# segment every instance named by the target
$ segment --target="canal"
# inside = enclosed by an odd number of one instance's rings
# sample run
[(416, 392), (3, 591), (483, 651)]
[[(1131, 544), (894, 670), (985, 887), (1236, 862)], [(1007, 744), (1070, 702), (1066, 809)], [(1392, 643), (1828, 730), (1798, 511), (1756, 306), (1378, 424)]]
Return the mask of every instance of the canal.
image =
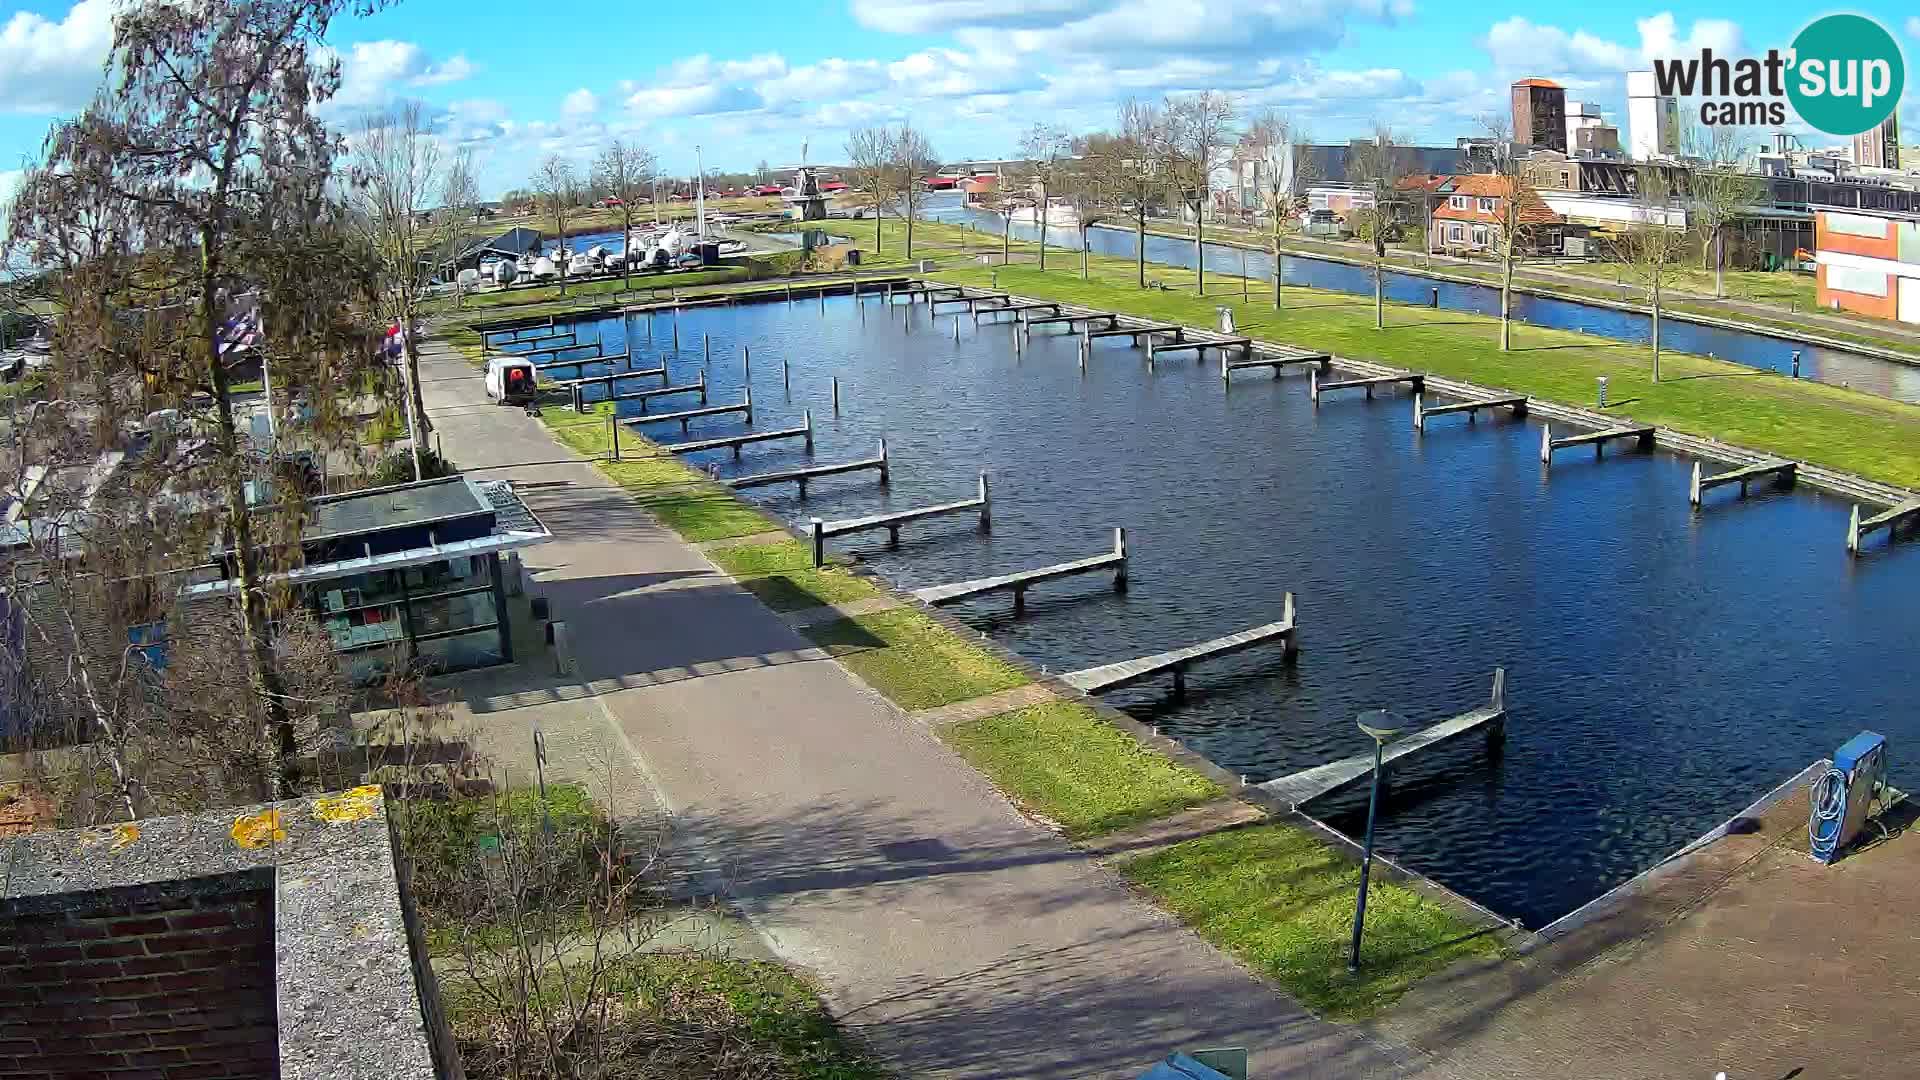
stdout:
[[(1663, 347), (1791, 374), (1794, 352), (1801, 352), (1801, 376), (1920, 404), (1920, 367), (1847, 351), (1672, 319), (1662, 320)], [(1513, 317), (1529, 323), (1640, 343), (1651, 340), (1651, 320), (1648, 316), (1573, 300), (1515, 293)], [(1500, 297), (1498, 287), (1442, 281), (1392, 270), (1385, 275), (1384, 292), (1392, 302), (1426, 305), (1436, 301), (1440, 307), (1498, 317)], [(1285, 258), (1285, 283), (1370, 296), (1373, 289), (1371, 268), (1292, 254)], [(1272, 254), (1207, 243), (1204, 256), (1210, 274), (1240, 275), (1244, 255), (1246, 276), (1270, 282), (1275, 270)], [(934, 200), (924, 215), (931, 219), (973, 227), (997, 239), (1003, 227), (1000, 215), (964, 206), (955, 195)], [(1148, 234), (1145, 245), (1147, 262), (1191, 269), (1195, 261), (1193, 241)], [(1094, 254), (1136, 259), (1138, 238), (1131, 229), (1097, 226), (1088, 230), (1088, 241)], [(1079, 232), (1049, 227), (1049, 244), (1061, 243), (1064, 257), (1076, 257)], [(1038, 226), (1014, 225), (1015, 239), (1037, 240)]]
[[(817, 464), (868, 456), (884, 434), (894, 463), (890, 490), (865, 473), (818, 483), (804, 503), (786, 487), (746, 492), (768, 511), (797, 523), (968, 498), (980, 468), (994, 478), (994, 531), (982, 537), (965, 517), (910, 526), (896, 551), (878, 534), (835, 543), (902, 587), (916, 587), (1041, 565), (1105, 551), (1113, 525), (1129, 529), (1131, 590), (1118, 596), (1092, 576), (1037, 588), (1018, 620), (1004, 595), (950, 611), (1053, 673), (1183, 645), (1277, 618), (1285, 591), (1299, 594), (1302, 653), (1291, 667), (1258, 650), (1196, 669), (1183, 701), (1160, 682), (1110, 695), (1109, 701), (1255, 782), (1367, 748), (1353, 717), (1383, 706), (1422, 726), (1484, 703), (1495, 665), (1508, 668), (1511, 715), (1504, 751), (1492, 758), (1471, 738), (1396, 773), (1380, 828), (1383, 850), (1497, 911), (1538, 927), (1655, 863), (1864, 727), (1888, 735), (1896, 767), (1920, 740), (1912, 646), (1920, 636), (1920, 545), (1877, 542), (1858, 560), (1843, 550), (1848, 505), (1805, 489), (1738, 500), (1722, 489), (1696, 514), (1685, 500), (1690, 460), (1662, 453), (1566, 454), (1547, 472), (1538, 460), (1539, 427), (1527, 421), (1436, 419), (1425, 436), (1413, 432), (1404, 394), (1308, 400), (1303, 375), (1239, 377), (1225, 390), (1214, 367), (1170, 356), (1152, 373), (1124, 339), (1099, 342), (1083, 375), (1072, 338), (1040, 332), (1017, 354), (1011, 329), (942, 316), (843, 298), (691, 309), (679, 315), (680, 351), (665, 357), (677, 383), (699, 376), (702, 334), (711, 334), (713, 401), (739, 400), (741, 347), (750, 347), (757, 428), (788, 427), (813, 410)], [(648, 367), (669, 350), (671, 315), (581, 326)], [(807, 459), (796, 443), (696, 456), (725, 475), (796, 466)], [(1364, 793), (1314, 805), (1316, 813), (1357, 834)], [(693, 438), (738, 432), (737, 417), (696, 421)], [(842, 414), (830, 409), (832, 377), (841, 378)], [(680, 438), (677, 425), (648, 429), (662, 441)]]

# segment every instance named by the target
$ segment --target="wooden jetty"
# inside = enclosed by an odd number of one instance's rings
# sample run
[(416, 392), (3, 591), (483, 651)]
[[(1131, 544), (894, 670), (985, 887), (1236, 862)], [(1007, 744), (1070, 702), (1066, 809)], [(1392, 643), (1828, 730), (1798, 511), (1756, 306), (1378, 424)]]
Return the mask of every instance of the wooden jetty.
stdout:
[(964, 287), (956, 285), (936, 285), (921, 283), (900, 287), (887, 287), (883, 294), (884, 302), (891, 303), (895, 297), (905, 296), (910, 305), (916, 297), (926, 296), (930, 300), (935, 295), (942, 293), (955, 293), (964, 294)]
[[(1503, 668), (1495, 668), (1492, 695), (1488, 705), (1446, 720), (1387, 745), (1382, 755), (1382, 767), (1418, 752), (1476, 730), (1485, 729), (1491, 742), (1503, 737), (1506, 712), (1504, 699), (1505, 677)], [(1263, 791), (1285, 804), (1296, 808), (1368, 777), (1373, 767), (1373, 753), (1369, 751), (1290, 774), (1258, 785)]]
[(1100, 322), (1104, 323), (1110, 328), (1117, 325), (1118, 316), (1112, 313), (1069, 313), (1037, 318), (1024, 319), (1023, 330), (1029, 334), (1034, 326), (1063, 323), (1071, 330), (1074, 323), (1085, 322), (1089, 323)]
[(1695, 507), (1701, 506), (1704, 492), (1712, 488), (1738, 483), (1743, 498), (1747, 495), (1751, 481), (1771, 476), (1782, 487), (1793, 484), (1797, 474), (1798, 464), (1792, 461), (1771, 461), (1759, 463), (1704, 477), (1701, 464), (1696, 461), (1693, 465), (1689, 490), (1689, 504)]
[(681, 424), (683, 435), (690, 433), (690, 421), (703, 417), (742, 413), (744, 423), (750, 427), (753, 422), (753, 410), (750, 387), (745, 389), (745, 399), (742, 403), (729, 405), (713, 405), (666, 413), (626, 418), (622, 421), (636, 427), (644, 424), (677, 421)]
[(1059, 315), (1061, 305), (1055, 302), (1024, 302), (1020, 303), (1008, 303), (996, 306), (975, 309), (976, 323), (982, 314), (1013, 313), (1017, 320), (1023, 319), (1025, 312), (1036, 310), (1050, 310), (1054, 315)]
[[(667, 369), (662, 366), (657, 368), (634, 369), (598, 376), (592, 376), (563, 380), (554, 380), (546, 385), (554, 388), (568, 390), (572, 407), (577, 413), (586, 411), (584, 392), (586, 387), (594, 385), (605, 385), (608, 400), (617, 400), (613, 384), (622, 379), (659, 376), (664, 382), (667, 377)], [(623, 357), (606, 359), (627, 359)]]
[(1227, 352), (1221, 351), (1221, 377), (1224, 382), (1229, 381), (1232, 372), (1245, 369), (1268, 368), (1277, 378), (1288, 365), (1300, 363), (1315, 364), (1319, 372), (1328, 372), (1331, 362), (1331, 353), (1313, 352), (1288, 348), (1277, 352), (1255, 353), (1250, 349), (1238, 360), (1232, 360)]
[(1417, 394), (1424, 391), (1425, 375), (1417, 373), (1406, 373), (1323, 382), (1319, 381), (1317, 370), (1310, 372), (1310, 398), (1317, 403), (1322, 394), (1336, 390), (1352, 388), (1364, 388), (1367, 398), (1372, 399), (1376, 387), (1404, 384), (1409, 385)]
[(1223, 360), (1229, 353), (1237, 350), (1243, 358), (1251, 356), (1253, 342), (1250, 337), (1220, 337), (1214, 338), (1177, 340), (1167, 344), (1159, 344), (1150, 338), (1148, 344), (1149, 362), (1159, 353), (1193, 350), (1198, 354), (1198, 359), (1204, 359), (1204, 351), (1209, 348), (1217, 349)]
[(964, 303), (971, 310), (977, 310), (980, 305), (991, 304), (996, 307), (1009, 301), (1009, 294), (1001, 292), (976, 292), (970, 293), (963, 291), (953, 296), (941, 298), (929, 297), (928, 302), (929, 311), (941, 304)]
[[(610, 382), (628, 378), (648, 376), (665, 376), (667, 368), (663, 366), (654, 368), (628, 369), (604, 375), (586, 376), (569, 379), (552, 379), (541, 384), (546, 388), (562, 389)], [(537, 371), (551, 368), (577, 366), (575, 361), (557, 361), (535, 366)], [(585, 362), (590, 363), (623, 361), (631, 359), (627, 353), (615, 356), (596, 358)]]
[(1858, 554), (1863, 536), (1881, 528), (1887, 528), (1891, 537), (1899, 524), (1910, 519), (1920, 519), (1920, 498), (1914, 498), (1874, 515), (1862, 518), (1858, 504), (1852, 508), (1847, 537), (1847, 549), (1850, 554)]
[(797, 482), (800, 498), (806, 498), (809, 480), (867, 470), (878, 470), (881, 485), (887, 484), (890, 479), (889, 461), (885, 439), (880, 438), (878, 456), (867, 459), (736, 477), (725, 481), (726, 486), (736, 489), (766, 486), (787, 482)]
[(1127, 585), (1127, 552), (1124, 528), (1115, 527), (1113, 550), (1096, 556), (1020, 572), (934, 586), (915, 590), (912, 596), (931, 606), (950, 604), (988, 593), (1006, 591), (1013, 591), (1015, 615), (1023, 613), (1025, 593), (1033, 585), (1059, 578), (1113, 568), (1114, 574), (1114, 589), (1123, 591)]
[(1526, 417), (1530, 401), (1525, 395), (1504, 395), (1464, 401), (1446, 405), (1430, 407), (1424, 406), (1423, 393), (1416, 391), (1413, 400), (1413, 425), (1416, 431), (1423, 431), (1427, 417), (1463, 412), (1468, 415), (1470, 423), (1477, 421), (1477, 413), (1483, 409), (1509, 408), (1518, 417)]
[(1277, 640), (1283, 644), (1283, 657), (1291, 657), (1297, 650), (1294, 594), (1287, 592), (1281, 620), (1182, 648), (1125, 661), (1086, 669), (1061, 675), (1062, 682), (1088, 693), (1096, 693), (1145, 680), (1166, 672), (1172, 672), (1175, 692), (1184, 692), (1186, 667), (1196, 662), (1241, 651)]
[(1184, 327), (1177, 324), (1155, 324), (1141, 327), (1124, 327), (1115, 325), (1103, 330), (1094, 330), (1087, 328), (1082, 331), (1083, 343), (1089, 343), (1096, 339), (1112, 337), (1130, 337), (1137, 345), (1143, 336), (1163, 334), (1172, 334), (1175, 343), (1181, 343), (1186, 340)]
[(532, 316), (516, 319), (495, 321), (476, 325), (475, 328), (481, 332), (483, 340), (494, 335), (509, 334), (516, 335), (523, 331), (536, 329), (551, 330), (555, 325), (555, 318), (552, 314), (544, 316)]
[(1552, 453), (1557, 450), (1575, 446), (1592, 444), (1596, 451), (1596, 458), (1601, 457), (1606, 443), (1617, 440), (1630, 438), (1636, 440), (1641, 449), (1652, 449), (1656, 429), (1651, 426), (1620, 426), (1598, 430), (1560, 439), (1553, 439), (1549, 425), (1542, 424), (1541, 462), (1550, 464)]
[(810, 410), (804, 414), (804, 423), (801, 427), (767, 431), (670, 444), (664, 447), (674, 454), (689, 454), (716, 449), (732, 448), (735, 458), (740, 457), (742, 447), (749, 444), (793, 438), (804, 438), (807, 451), (813, 449), (813, 429)]
[(639, 401), (644, 412), (647, 402), (658, 398), (690, 393), (698, 393), (701, 406), (709, 405), (706, 371), (702, 370), (695, 382), (624, 393), (613, 395), (609, 400), (618, 401)]
[(483, 341), (483, 351), (490, 352), (519, 353), (524, 350), (507, 347), (521, 345), (538, 346), (544, 343), (556, 342), (564, 338), (570, 343), (578, 343), (577, 332), (567, 331), (531, 337), (517, 337), (501, 341)]
[(888, 530), (890, 544), (898, 545), (900, 526), (919, 520), (971, 511), (978, 511), (980, 531), (991, 529), (991, 498), (987, 474), (983, 470), (978, 476), (978, 495), (973, 499), (831, 522), (815, 517), (810, 522), (814, 566), (822, 566), (825, 560), (825, 540), (830, 537), (865, 531)]
[[(552, 347), (514, 352), (507, 355), (519, 358), (546, 356), (547, 360), (535, 362), (535, 368), (567, 366), (571, 364), (594, 362), (598, 359), (606, 359), (604, 351), (604, 343), (597, 341), (573, 345)], [(579, 358), (562, 357), (558, 354), (589, 348), (596, 350), (591, 356)], [(622, 358), (629, 354), (622, 354)]]

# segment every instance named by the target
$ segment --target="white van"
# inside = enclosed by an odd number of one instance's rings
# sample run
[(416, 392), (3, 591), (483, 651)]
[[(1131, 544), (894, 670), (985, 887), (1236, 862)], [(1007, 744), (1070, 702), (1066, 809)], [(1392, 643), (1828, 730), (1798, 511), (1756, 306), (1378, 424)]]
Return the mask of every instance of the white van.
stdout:
[(532, 362), (524, 357), (497, 354), (489, 360), (485, 378), (485, 391), (488, 397), (501, 404), (524, 404), (534, 401), (537, 396), (536, 371)]

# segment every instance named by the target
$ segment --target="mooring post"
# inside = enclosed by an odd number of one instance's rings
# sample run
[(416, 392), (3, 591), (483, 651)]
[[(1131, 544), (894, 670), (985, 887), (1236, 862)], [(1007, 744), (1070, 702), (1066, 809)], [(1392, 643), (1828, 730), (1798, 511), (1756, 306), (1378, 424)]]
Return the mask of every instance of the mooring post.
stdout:
[(744, 422), (746, 426), (752, 426), (754, 417), (753, 404), (751, 396), (751, 387), (750, 384), (743, 387), (745, 412), (744, 415)]
[(699, 399), (702, 406), (709, 404), (707, 374), (704, 368), (699, 375)]
[(1417, 390), (1413, 396), (1413, 426), (1416, 431), (1424, 431), (1423, 394)]
[(818, 292), (819, 306), (820, 313), (824, 316), (825, 312), (825, 301), (826, 293), (824, 287)]
[(711, 359), (711, 348), (710, 335), (703, 332), (703, 368), (707, 367), (710, 363)]
[(818, 517), (813, 517), (810, 523), (810, 533), (812, 542), (813, 566), (817, 568), (824, 564), (824, 544), (823, 521)]
[(617, 414), (609, 414), (609, 420), (612, 460), (616, 462), (621, 461), (621, 449), (619, 431), (620, 426)]
[(1550, 424), (1542, 424), (1542, 437), (1540, 453), (1540, 459), (1543, 464), (1550, 464), (1551, 460), (1552, 444)]
[(785, 291), (785, 297), (786, 301), (789, 306), (792, 304), (792, 297), (791, 284), (787, 283), (784, 287)]
[(1505, 672), (1504, 667), (1495, 667), (1490, 709), (1496, 715), (1489, 727), (1487, 736), (1489, 749), (1496, 747), (1505, 739)]
[(961, 331), (961, 317), (956, 313), (953, 322), (953, 338), (956, 344), (960, 341)]
[(1298, 633), (1295, 594), (1289, 591), (1284, 594), (1283, 607), (1283, 621), (1291, 627), (1283, 642), (1283, 659), (1294, 657), (1298, 653), (1297, 638)]
[(1319, 394), (1318, 372), (1314, 369), (1310, 369), (1310, 382), (1309, 386), (1310, 394), (1310, 400), (1317, 405)]
[(1024, 601), (1026, 589), (1022, 587), (1017, 587), (1013, 590), (1014, 594), (1014, 613), (1016, 617), (1024, 614)]
[(1849, 554), (1857, 554), (1860, 546), (1860, 509), (1856, 503), (1851, 510), (1846, 543)]
[(1154, 370), (1155, 366), (1155, 358), (1157, 346), (1157, 339), (1155, 335), (1148, 334), (1146, 348), (1146, 361), (1150, 372)]
[(879, 440), (879, 451), (878, 458), (879, 462), (880, 484), (887, 487), (890, 483), (890, 465), (886, 440), (883, 435)]
[(805, 500), (807, 496), (807, 491), (808, 479), (804, 475), (797, 478), (799, 499)]
[(674, 312), (674, 318), (672, 336), (672, 347), (677, 352), (680, 346), (679, 342), (678, 323), (677, 317), (678, 313), (677, 308)]
[(1116, 566), (1114, 585), (1116, 591), (1125, 591), (1128, 586), (1127, 560), (1128, 556), (1125, 531), (1124, 527), (1114, 527), (1114, 552), (1119, 560)]
[(750, 347), (743, 345), (742, 349), (743, 353), (743, 381), (750, 384), (751, 375)]
[(1696, 461), (1692, 467), (1689, 495), (1690, 506), (1700, 507), (1702, 498), (1701, 487), (1702, 471), (1700, 463)]
[(1227, 350), (1219, 349), (1220, 375), (1223, 383), (1229, 382), (1229, 362)]
[(978, 496), (980, 503), (979, 527), (982, 532), (991, 530), (991, 502), (988, 475), (983, 469), (979, 474), (978, 483)]
[(810, 454), (814, 448), (813, 435), (813, 423), (810, 409), (803, 411), (805, 435), (805, 448)]
[(782, 363), (783, 387), (790, 389), (790, 358), (783, 357)]
[(1184, 695), (1186, 689), (1185, 678), (1185, 665), (1177, 665), (1172, 668), (1174, 695)]
[(832, 407), (834, 415), (838, 416), (840, 412), (840, 382), (838, 376), (836, 375), (832, 377)]

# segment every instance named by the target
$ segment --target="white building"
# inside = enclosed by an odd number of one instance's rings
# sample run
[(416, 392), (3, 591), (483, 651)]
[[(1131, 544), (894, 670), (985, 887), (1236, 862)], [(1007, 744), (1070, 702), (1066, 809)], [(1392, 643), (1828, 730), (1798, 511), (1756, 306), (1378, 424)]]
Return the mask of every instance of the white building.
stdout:
[(1636, 71), (1627, 73), (1627, 85), (1630, 155), (1635, 161), (1678, 156), (1680, 131), (1678, 102), (1676, 97), (1659, 95), (1656, 77), (1652, 71)]

